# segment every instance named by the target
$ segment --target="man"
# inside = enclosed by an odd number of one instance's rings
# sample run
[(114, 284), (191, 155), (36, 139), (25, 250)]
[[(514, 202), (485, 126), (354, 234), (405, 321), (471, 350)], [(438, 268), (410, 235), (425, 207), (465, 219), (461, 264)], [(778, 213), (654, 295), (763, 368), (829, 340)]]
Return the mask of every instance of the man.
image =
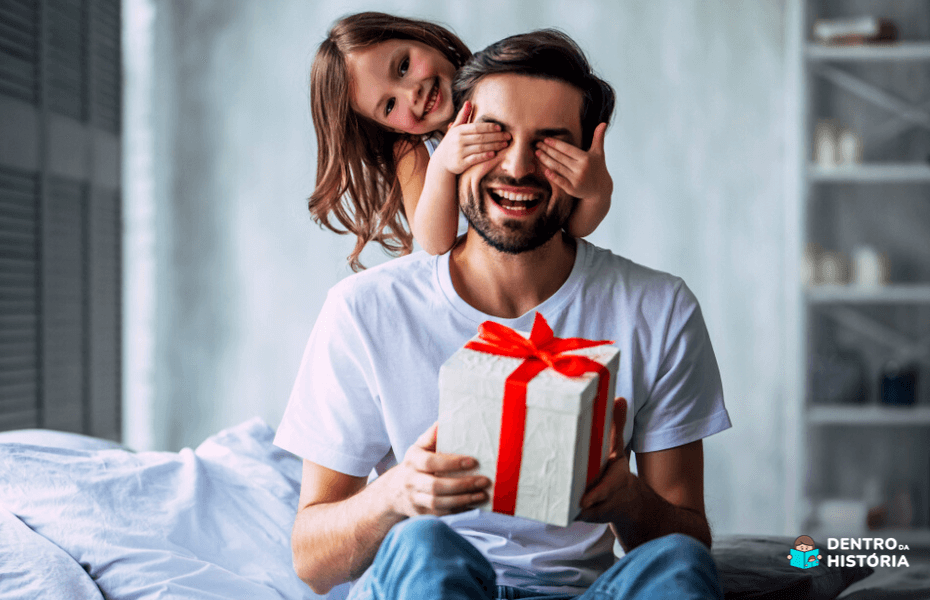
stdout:
[[(511, 144), (492, 159), (463, 172), (458, 183), (459, 202), (471, 228), (446, 256), (411, 255), (348, 278), (331, 289), (312, 334), (275, 443), (305, 458), (301, 495), (292, 538), (296, 573), (319, 593), (358, 577), (352, 598), (523, 598), (543, 594), (564, 598), (722, 598), (710, 552), (710, 533), (704, 511), (702, 438), (729, 427), (716, 362), (696, 300), (680, 279), (638, 265), (560, 232), (574, 202), (548, 171), (537, 145), (550, 138), (587, 150), (598, 123), (609, 121), (614, 91), (594, 75), (582, 53), (567, 36), (548, 30), (504, 39), (476, 55), (455, 77), (456, 104), (471, 100), (474, 120), (495, 123), (511, 134)], [(487, 499), (488, 479), (476, 476), (452, 477), (450, 473), (473, 469), (474, 459), (435, 452), (439, 367), (489, 319), (528, 331), (538, 310), (560, 337), (612, 338), (621, 350), (614, 450), (601, 477), (584, 493), (579, 520), (565, 528), (472, 509)], [(616, 539), (628, 554), (616, 562), (612, 548)], [(629, 449), (636, 453), (638, 475), (629, 472)], [(367, 482), (373, 467), (379, 477)]]

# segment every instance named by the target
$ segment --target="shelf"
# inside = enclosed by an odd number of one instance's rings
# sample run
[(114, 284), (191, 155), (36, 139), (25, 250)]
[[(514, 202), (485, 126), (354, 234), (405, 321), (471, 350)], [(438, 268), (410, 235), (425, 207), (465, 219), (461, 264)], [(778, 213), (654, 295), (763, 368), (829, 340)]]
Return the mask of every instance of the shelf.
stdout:
[(812, 61), (827, 61), (836, 62), (843, 61), (866, 62), (901, 61), (930, 61), (930, 42), (919, 42), (911, 41), (880, 44), (875, 44), (840, 46), (823, 45), (814, 43), (809, 44), (807, 48), (807, 58)]
[(919, 406), (884, 407), (876, 406), (811, 406), (807, 412), (807, 419), (811, 424), (822, 425), (889, 426), (930, 426), (930, 407)]
[(807, 288), (807, 300), (813, 304), (895, 304), (930, 303), (930, 284), (897, 284), (869, 287), (852, 285), (820, 285)]
[(808, 169), (810, 178), (816, 182), (836, 182), (887, 183), (930, 183), (930, 164), (914, 163), (874, 163), (832, 167), (824, 167), (811, 164)]

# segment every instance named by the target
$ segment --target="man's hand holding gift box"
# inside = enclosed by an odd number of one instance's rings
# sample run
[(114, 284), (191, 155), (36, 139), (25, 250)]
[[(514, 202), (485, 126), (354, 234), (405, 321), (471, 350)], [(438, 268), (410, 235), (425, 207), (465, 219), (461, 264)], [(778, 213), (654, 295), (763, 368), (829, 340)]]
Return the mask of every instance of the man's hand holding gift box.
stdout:
[(477, 473), (492, 480), (488, 501), (482, 508), (562, 526), (570, 524), (582, 511), (581, 502), (587, 488), (597, 482), (585, 498), (586, 514), (596, 521), (607, 493), (618, 481), (617, 473), (629, 468), (624, 455), (618, 470), (613, 463), (603, 477), (611, 481), (598, 481), (609, 454), (617, 451), (610, 437), (615, 414), (614, 393), (620, 350), (608, 345), (613, 342), (556, 337), (539, 313), (528, 336), (492, 322), (482, 324), (479, 334), (453, 355), (441, 368), (439, 377), (440, 395), (437, 452), (473, 456), (478, 462)]

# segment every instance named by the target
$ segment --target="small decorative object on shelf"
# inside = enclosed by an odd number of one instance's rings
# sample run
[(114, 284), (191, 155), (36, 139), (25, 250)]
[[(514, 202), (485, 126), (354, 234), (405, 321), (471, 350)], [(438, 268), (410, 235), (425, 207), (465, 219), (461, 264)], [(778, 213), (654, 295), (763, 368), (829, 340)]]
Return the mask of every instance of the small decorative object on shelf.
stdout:
[(889, 280), (889, 263), (886, 255), (877, 251), (873, 246), (864, 245), (856, 247), (853, 251), (852, 270), (852, 281), (855, 285), (866, 288), (872, 288), (886, 285)]
[(817, 123), (814, 136), (814, 162), (821, 167), (835, 167), (838, 163), (837, 142), (836, 138), (837, 134), (837, 127), (834, 121), (827, 120), (823, 120)]
[(912, 406), (916, 400), (916, 391), (918, 375), (918, 367), (913, 363), (903, 364), (897, 361), (890, 361), (885, 366), (881, 376), (880, 387), (882, 404), (893, 406)]
[(820, 43), (835, 45), (854, 45), (870, 43), (884, 43), (898, 40), (898, 31), (894, 22), (888, 19), (871, 16), (860, 16), (862, 17), (831, 19), (819, 19), (815, 22), (813, 30), (814, 39)]
[(841, 165), (853, 165), (862, 163), (862, 143), (860, 138), (852, 129), (846, 128), (839, 133), (837, 141), (837, 162)]
[(862, 141), (858, 134), (850, 128), (841, 126), (832, 120), (820, 120), (817, 125), (814, 134), (814, 163), (823, 168), (831, 168), (840, 166), (857, 165), (862, 163)]
[(820, 254), (818, 265), (818, 283), (826, 285), (843, 285), (849, 282), (849, 266), (848, 261), (843, 253), (832, 251), (826, 251)]

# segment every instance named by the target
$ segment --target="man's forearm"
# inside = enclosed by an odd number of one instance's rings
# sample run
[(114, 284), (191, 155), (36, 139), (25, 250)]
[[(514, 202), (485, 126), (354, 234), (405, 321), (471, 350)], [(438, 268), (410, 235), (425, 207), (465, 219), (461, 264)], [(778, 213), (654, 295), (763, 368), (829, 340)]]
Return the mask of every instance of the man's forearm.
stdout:
[(634, 506), (633, 510), (624, 511), (622, 515), (611, 522), (611, 527), (624, 549), (628, 551), (655, 538), (674, 533), (682, 533), (695, 538), (710, 547), (711, 543), (711, 535), (709, 525), (705, 515), (700, 511), (678, 506), (669, 502), (653, 490), (639, 478), (635, 478), (635, 492), (638, 501), (629, 503), (627, 507)]
[(299, 512), (296, 518), (292, 535), (292, 545), (295, 571), (317, 594), (325, 594), (336, 585), (359, 577), (372, 562), (382, 541), (393, 526), (406, 517), (392, 511), (384, 495), (378, 493), (379, 479), (352, 496), (337, 502), (307, 506)]

